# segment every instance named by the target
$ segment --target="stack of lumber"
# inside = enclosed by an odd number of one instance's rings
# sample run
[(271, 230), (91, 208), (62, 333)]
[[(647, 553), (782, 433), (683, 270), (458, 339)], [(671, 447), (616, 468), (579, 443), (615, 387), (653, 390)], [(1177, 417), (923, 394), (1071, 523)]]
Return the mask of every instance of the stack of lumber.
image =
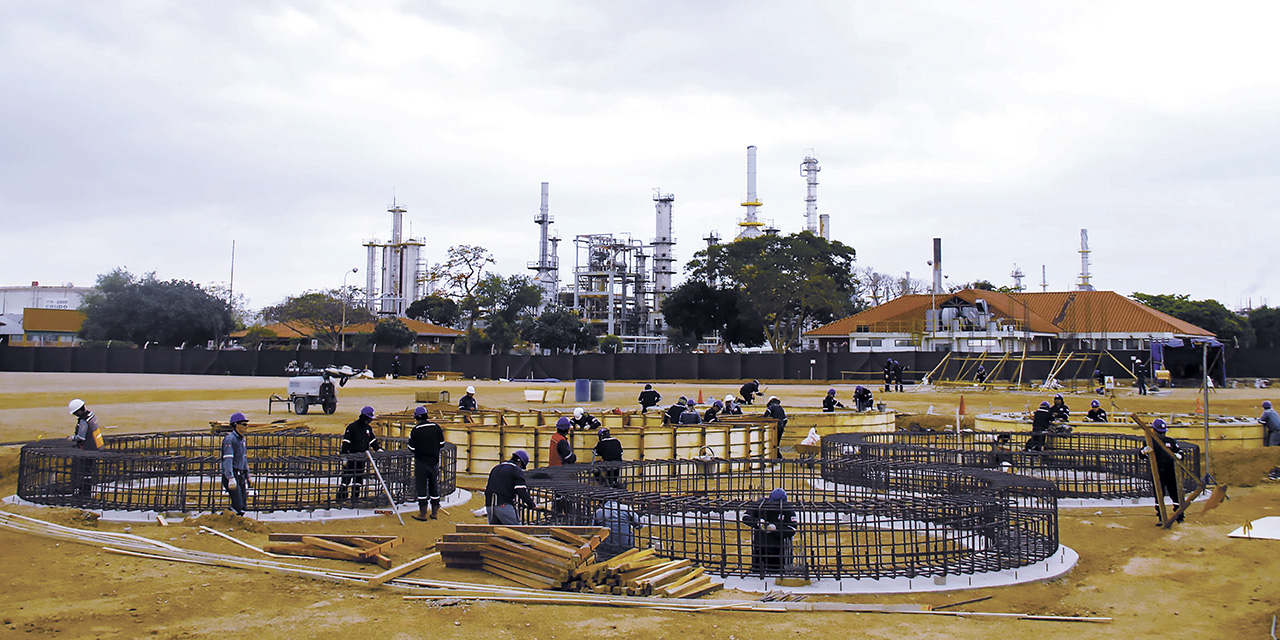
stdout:
[(401, 543), (403, 539), (399, 536), (283, 533), (271, 533), (268, 540), (276, 544), (264, 545), (263, 551), (276, 554), (337, 559), (376, 564), (388, 570), (392, 565), (389, 558), (384, 555), (387, 550)]
[[(260, 434), (293, 431), (301, 433), (309, 433), (310, 429), (306, 421), (298, 420), (287, 420), (283, 419), (268, 423), (248, 423), (242, 429), (243, 434)], [(231, 430), (230, 424), (225, 421), (209, 421), (211, 433), (224, 434)]]
[(456, 533), (446, 535), (436, 546), (446, 567), (483, 570), (532, 588), (604, 594), (684, 598), (700, 596), (721, 588), (688, 560), (672, 560), (659, 556), (651, 549), (631, 549), (608, 560), (597, 561), (594, 550), (608, 535), (608, 529), (603, 527), (458, 525)]

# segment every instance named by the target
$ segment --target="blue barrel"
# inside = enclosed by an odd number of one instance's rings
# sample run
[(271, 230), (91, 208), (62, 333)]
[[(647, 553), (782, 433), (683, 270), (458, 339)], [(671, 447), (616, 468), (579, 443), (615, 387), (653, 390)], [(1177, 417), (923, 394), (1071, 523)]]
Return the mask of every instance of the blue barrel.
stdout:
[(589, 379), (575, 379), (575, 402), (587, 402), (590, 400), (591, 390), (590, 386), (591, 382)]
[(590, 380), (590, 402), (600, 402), (604, 400), (604, 380)]

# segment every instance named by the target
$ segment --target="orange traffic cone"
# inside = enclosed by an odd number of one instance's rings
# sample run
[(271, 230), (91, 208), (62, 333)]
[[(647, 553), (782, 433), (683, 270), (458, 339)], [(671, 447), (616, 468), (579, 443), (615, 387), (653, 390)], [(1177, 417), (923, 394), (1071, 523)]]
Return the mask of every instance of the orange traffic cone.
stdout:
[(960, 397), (958, 413), (960, 416), (966, 415), (966, 407), (964, 398), (963, 393)]
[(1196, 398), (1195, 411), (1193, 412), (1203, 415), (1204, 411), (1201, 399), (1198, 395)]
[(699, 389), (698, 394), (697, 403), (699, 404), (703, 404), (703, 393), (701, 389)]

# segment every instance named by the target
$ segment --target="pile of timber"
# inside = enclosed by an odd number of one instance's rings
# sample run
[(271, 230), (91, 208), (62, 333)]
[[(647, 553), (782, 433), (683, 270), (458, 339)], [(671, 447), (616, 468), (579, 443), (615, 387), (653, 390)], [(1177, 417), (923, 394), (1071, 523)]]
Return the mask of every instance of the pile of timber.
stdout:
[(721, 588), (704, 571), (687, 560), (673, 560), (659, 556), (651, 549), (631, 549), (607, 560), (597, 561), (595, 549), (608, 535), (608, 529), (601, 527), (580, 527), (471, 525), (459, 524), (455, 533), (446, 535), (436, 546), (446, 567), (487, 571), (531, 588), (603, 594), (684, 598), (698, 597)]
[[(300, 433), (310, 433), (310, 428), (306, 421), (281, 419), (270, 423), (255, 423), (251, 422), (242, 427), (242, 434), (266, 434), (287, 432)], [(231, 431), (231, 425), (225, 421), (210, 421), (210, 432), (217, 434), (224, 434)]]
[(389, 549), (401, 543), (403, 539), (399, 536), (283, 533), (271, 533), (268, 540), (274, 544), (266, 544), (262, 550), (269, 553), (310, 557), (337, 559), (376, 564), (388, 570), (391, 566), (391, 560), (383, 554)]

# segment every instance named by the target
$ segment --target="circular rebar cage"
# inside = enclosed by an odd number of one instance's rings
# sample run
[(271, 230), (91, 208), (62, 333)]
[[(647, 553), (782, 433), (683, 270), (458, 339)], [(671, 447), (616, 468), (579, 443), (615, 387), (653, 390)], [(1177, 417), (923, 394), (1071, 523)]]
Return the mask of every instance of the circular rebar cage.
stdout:
[[(845, 433), (823, 436), (821, 456), (825, 459), (894, 460), (933, 465), (953, 465), (970, 468), (994, 470), (1047, 480), (1056, 485), (1058, 498), (1106, 500), (1133, 498), (1155, 498), (1150, 463), (1139, 453), (1146, 443), (1144, 436), (1095, 433), (1034, 435), (1028, 432), (895, 433)], [(1193, 443), (1178, 441), (1183, 453), (1183, 463), (1191, 473), (1178, 469), (1180, 486), (1190, 486), (1200, 479), (1200, 448)]]
[[(721, 576), (789, 576), (809, 578), (867, 579), (973, 574), (1026, 566), (1047, 559), (1059, 550), (1055, 487), (1042, 480), (953, 466), (852, 458), (836, 460), (681, 460), (574, 465), (535, 470), (528, 474), (529, 488), (540, 508), (520, 514), (526, 523), (608, 526), (614, 531), (598, 551), (607, 556), (630, 546), (651, 546), (667, 557), (690, 560)], [(795, 512), (796, 534), (773, 550), (743, 518), (776, 488), (786, 489), (785, 508)], [(636, 527), (619, 522), (618, 513), (634, 512)]]
[[(176, 432), (107, 437), (103, 449), (83, 452), (64, 439), (25, 444), (20, 453), (18, 498), (39, 504), (101, 510), (173, 512), (201, 512), (230, 508), (228, 497), (221, 484), (221, 434)], [(245, 435), (250, 475), (254, 488), (248, 499), (248, 511), (258, 512), (387, 507), (387, 498), (364, 454), (340, 454), (342, 435), (283, 432)], [(387, 489), (397, 504), (416, 499), (412, 452), (405, 448), (403, 438), (382, 438), (383, 451), (371, 453)], [(440, 455), (440, 493), (447, 496), (455, 489), (456, 447), (447, 443)], [(355, 490), (348, 493), (349, 500), (338, 501), (338, 490), (344, 478)]]

